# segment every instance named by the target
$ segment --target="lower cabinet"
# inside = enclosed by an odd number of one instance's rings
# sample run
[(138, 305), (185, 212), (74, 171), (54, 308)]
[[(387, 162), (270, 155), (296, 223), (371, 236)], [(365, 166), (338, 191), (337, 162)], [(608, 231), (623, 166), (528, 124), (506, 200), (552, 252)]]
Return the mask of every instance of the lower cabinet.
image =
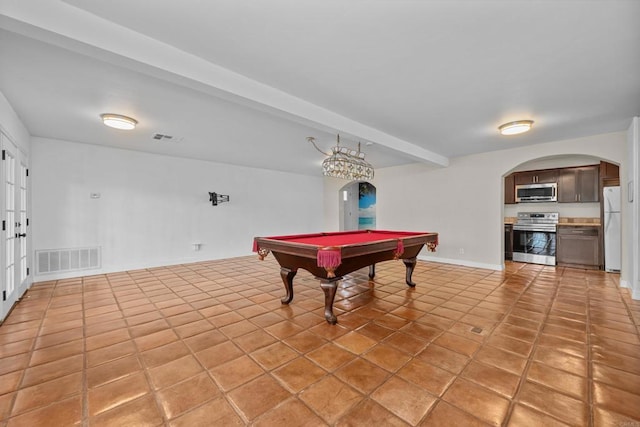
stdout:
[(513, 226), (510, 224), (504, 224), (504, 250), (505, 248), (504, 259), (507, 260), (513, 260)]
[(557, 233), (557, 247), (556, 260), (558, 265), (573, 267), (596, 269), (600, 269), (600, 242), (599, 233), (600, 227), (596, 226), (559, 226)]

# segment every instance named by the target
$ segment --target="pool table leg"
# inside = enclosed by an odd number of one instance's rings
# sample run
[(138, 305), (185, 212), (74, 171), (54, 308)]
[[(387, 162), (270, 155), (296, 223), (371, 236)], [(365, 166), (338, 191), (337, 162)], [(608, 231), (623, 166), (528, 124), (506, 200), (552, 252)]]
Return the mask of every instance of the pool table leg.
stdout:
[(375, 276), (375, 264), (371, 264), (369, 267), (369, 273), (368, 275), (370, 279), (373, 279)]
[(321, 282), (321, 288), (323, 289), (325, 296), (325, 318), (329, 324), (337, 324), (337, 319), (333, 312), (333, 304), (336, 292), (338, 280), (327, 281), (323, 280)]
[(293, 297), (293, 279), (297, 273), (297, 269), (294, 270), (282, 267), (280, 271), (280, 274), (285, 287), (286, 293), (285, 297), (281, 299), (281, 304), (288, 304), (292, 301)]
[(406, 267), (406, 281), (407, 285), (411, 287), (415, 287), (416, 285), (412, 280), (412, 274), (415, 268), (417, 261), (415, 257), (413, 258), (407, 259), (403, 259), (403, 261)]

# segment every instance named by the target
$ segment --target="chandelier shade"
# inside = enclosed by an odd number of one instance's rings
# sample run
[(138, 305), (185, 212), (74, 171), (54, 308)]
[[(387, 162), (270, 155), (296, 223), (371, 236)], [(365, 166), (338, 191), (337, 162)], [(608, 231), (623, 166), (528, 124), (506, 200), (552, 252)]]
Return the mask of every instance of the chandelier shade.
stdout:
[(365, 160), (365, 154), (360, 151), (360, 144), (359, 142), (357, 151), (344, 147), (340, 146), (339, 134), (337, 140), (337, 145), (332, 148), (330, 153), (325, 153), (318, 148), (315, 143), (315, 138), (309, 137), (306, 139), (319, 151), (327, 156), (322, 163), (322, 169), (323, 175), (333, 177), (350, 180), (371, 180), (374, 176), (374, 167)]
[(342, 147), (337, 146), (332, 148), (332, 154), (322, 162), (323, 175), (328, 176), (352, 180), (366, 180), (374, 178), (374, 169), (364, 158), (364, 153), (358, 152)]

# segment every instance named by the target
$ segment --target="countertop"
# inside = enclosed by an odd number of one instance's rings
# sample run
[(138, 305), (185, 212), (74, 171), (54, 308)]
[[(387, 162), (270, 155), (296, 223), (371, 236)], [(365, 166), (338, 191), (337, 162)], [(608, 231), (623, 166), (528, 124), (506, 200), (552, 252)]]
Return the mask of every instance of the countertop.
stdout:
[(574, 218), (568, 217), (566, 218), (560, 218), (559, 221), (558, 226), (589, 226), (598, 227), (601, 225), (600, 218)]
[[(561, 226), (591, 226), (598, 227), (601, 225), (600, 218), (592, 218), (570, 217), (560, 217), (558, 225)], [(518, 218), (515, 217), (504, 217), (504, 224), (514, 224)]]

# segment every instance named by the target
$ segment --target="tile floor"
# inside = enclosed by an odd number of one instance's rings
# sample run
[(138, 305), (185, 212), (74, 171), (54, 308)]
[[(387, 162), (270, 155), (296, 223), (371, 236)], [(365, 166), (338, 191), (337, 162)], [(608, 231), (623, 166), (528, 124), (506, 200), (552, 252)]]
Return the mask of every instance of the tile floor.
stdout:
[(278, 301), (285, 294), (277, 265), (271, 256), (264, 262), (249, 257), (47, 282), (35, 284), (0, 327), (0, 426), (177, 426), (218, 425), (293, 426), (410, 425), (447, 426), (640, 426), (640, 303), (618, 288), (617, 274), (509, 263), (505, 273), (419, 261), (413, 277), (418, 286), (410, 290), (404, 283), (404, 266), (400, 261), (378, 264), (376, 282), (369, 282), (364, 269), (343, 280), (335, 304), (339, 325), (331, 326), (322, 318), (323, 294), (316, 279), (301, 270), (294, 283), (295, 299), (288, 307)]

